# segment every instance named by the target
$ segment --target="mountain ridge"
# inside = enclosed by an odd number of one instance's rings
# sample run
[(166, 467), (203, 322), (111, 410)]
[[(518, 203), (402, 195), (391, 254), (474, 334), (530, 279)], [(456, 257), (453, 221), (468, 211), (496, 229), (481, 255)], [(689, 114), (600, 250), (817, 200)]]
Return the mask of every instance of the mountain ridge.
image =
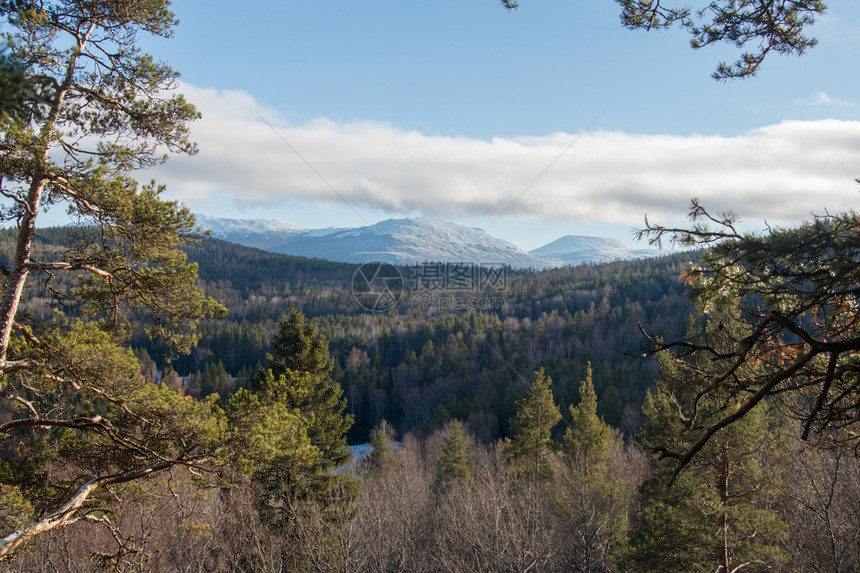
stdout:
[(352, 228), (305, 229), (274, 219), (235, 219), (196, 215), (199, 226), (216, 238), (276, 253), (357, 264), (376, 261), (405, 266), (429, 262), (467, 262), (477, 264), (506, 264), (514, 268), (544, 269), (587, 263), (600, 263), (657, 256), (661, 253), (653, 249), (637, 249), (615, 239), (575, 235), (568, 235), (528, 252), (509, 242), (492, 236), (484, 230), (428, 217), (389, 219), (370, 225)]

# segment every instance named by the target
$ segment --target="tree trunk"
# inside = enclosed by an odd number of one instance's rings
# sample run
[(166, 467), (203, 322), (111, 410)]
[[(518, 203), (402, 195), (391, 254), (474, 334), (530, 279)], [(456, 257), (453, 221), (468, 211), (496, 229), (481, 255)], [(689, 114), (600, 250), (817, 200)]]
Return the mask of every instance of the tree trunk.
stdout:
[(26, 199), (22, 199), (24, 213), (19, 223), (14, 266), (6, 277), (6, 286), (0, 306), (0, 375), (6, 370), (7, 353), (18, 307), (28, 273), (27, 265), (30, 261), (33, 235), (44, 189), (48, 181), (48, 175), (45, 171), (45, 167), (48, 163), (51, 146), (51, 137), (59, 118), (64, 100), (73, 82), (76, 66), (96, 24), (91, 22), (86, 32), (77, 37), (78, 45), (69, 58), (63, 82), (58, 90), (40, 134), (41, 149), (34, 151), (34, 162), (29, 189)]

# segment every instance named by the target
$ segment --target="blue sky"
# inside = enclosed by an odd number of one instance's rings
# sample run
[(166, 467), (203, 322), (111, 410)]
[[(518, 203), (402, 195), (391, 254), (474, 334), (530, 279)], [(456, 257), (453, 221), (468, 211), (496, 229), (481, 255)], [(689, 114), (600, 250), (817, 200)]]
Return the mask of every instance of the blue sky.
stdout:
[(172, 7), (181, 21), (172, 40), (144, 39), (143, 47), (182, 72), (182, 90), (205, 116), (192, 130), (201, 152), (195, 158), (175, 158), (150, 174), (168, 184), (169, 194), (199, 212), (217, 216), (276, 218), (303, 227), (358, 226), (388, 218), (427, 215), (482, 228), (529, 250), (569, 233), (610, 236), (628, 240), (645, 215), (660, 222), (680, 223), (693, 195), (714, 211), (733, 210), (752, 225), (791, 224), (818, 213), (856, 208), (858, 195), (854, 177), (860, 176), (860, 82), (855, 61), (860, 51), (860, 2), (845, 0), (830, 2), (830, 11), (811, 30), (821, 43), (802, 58), (771, 56), (754, 79), (720, 84), (709, 77), (717, 63), (737, 56), (730, 46), (692, 50), (686, 33), (679, 30), (651, 33), (622, 29), (615, 1), (523, 0), (518, 11), (509, 14), (494, 0), (416, 2), (387, 0), (243, 2), (177, 0)]

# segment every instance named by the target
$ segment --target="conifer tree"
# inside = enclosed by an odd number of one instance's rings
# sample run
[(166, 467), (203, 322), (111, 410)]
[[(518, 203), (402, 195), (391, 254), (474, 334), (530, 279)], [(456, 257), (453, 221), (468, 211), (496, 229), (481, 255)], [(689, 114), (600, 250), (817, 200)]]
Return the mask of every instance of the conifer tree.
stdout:
[(387, 473), (393, 469), (396, 463), (394, 453), (389, 436), (392, 432), (391, 426), (384, 420), (371, 432), (370, 440), (371, 450), (364, 459), (363, 468), (371, 475), (379, 475)]
[(471, 480), (475, 468), (467, 449), (468, 442), (466, 432), (462, 422), (456, 420), (448, 424), (447, 435), (443, 441), (442, 452), (437, 460), (437, 473), (434, 483), (434, 490), (438, 493), (444, 493), (460, 484), (464, 484)]
[[(228, 454), (221, 414), (213, 401), (193, 402), (166, 387), (145, 383), (132, 352), (123, 347), (131, 320), (144, 325), (151, 335), (162, 337), (177, 350), (187, 351), (196, 343), (196, 320), (221, 314), (224, 309), (196, 288), (197, 269), (178, 248), (197, 233), (193, 217), (186, 208), (160, 198), (164, 188), (153, 183), (141, 186), (133, 179), (134, 170), (164, 162), (168, 152), (195, 154), (187, 125), (200, 114), (175, 91), (177, 72), (140, 51), (136, 45), (140, 33), (169, 37), (176, 22), (167, 0), (117, 1), (46, 0), (0, 2), (6, 46), (1, 76), (14, 69), (16, 89), (3, 89), (0, 113), (0, 222), (13, 228), (15, 247), (0, 272), (0, 432), (4, 457), (0, 474), (0, 503), (14, 502), (19, 507), (16, 523), (0, 523), (0, 559), (39, 534), (99, 515), (97, 523), (113, 529), (111, 512), (125, 485), (176, 467), (211, 468)], [(70, 230), (63, 249), (40, 253), (33, 242), (41, 213), (51, 206), (65, 209), (82, 227)], [(63, 307), (43, 321), (20, 312), (30, 281), (46, 283)], [(73, 309), (68, 319), (61, 309)]]
[[(344, 473), (336, 471), (348, 462), (352, 453), (346, 442), (346, 433), (353, 421), (352, 416), (344, 413), (346, 405), (340, 386), (331, 380), (330, 373), (334, 363), (328, 352), (328, 343), (325, 337), (319, 334), (313, 321), (308, 320), (302, 313), (294, 309), (281, 321), (273, 345), (274, 354), (267, 357), (267, 368), (262, 379), (257, 381), (255, 392), (265, 404), (275, 402), (296, 415), (313, 453), (310, 457), (295, 458), (290, 456), (278, 457), (260, 465), (254, 472), (254, 479), (264, 487), (263, 513), (270, 523), (289, 526), (290, 512), (284, 512), (298, 504), (308, 502), (318, 505), (325, 513), (331, 510), (332, 519), (341, 519), (357, 491), (357, 483)], [(281, 431), (288, 433), (296, 430), (287, 424)]]
[(628, 513), (633, 498), (632, 493), (619, 477), (610, 474), (610, 462), (613, 446), (617, 439), (615, 431), (597, 416), (597, 397), (593, 386), (591, 364), (587, 365), (586, 378), (580, 384), (578, 405), (570, 406), (571, 424), (563, 436), (561, 448), (564, 463), (556, 481), (556, 507), (560, 523), (567, 532), (567, 562), (573, 571), (592, 572), (613, 570), (626, 544)]
[(587, 364), (586, 377), (581, 383), (579, 389), (579, 403), (575, 406), (570, 406), (571, 426), (566, 431), (563, 438), (563, 450), (566, 456), (573, 462), (598, 471), (605, 467), (609, 459), (610, 451), (615, 440), (615, 433), (612, 428), (597, 416), (597, 398), (593, 383), (591, 363)]
[(528, 393), (516, 405), (516, 413), (510, 421), (510, 426), (512, 437), (506, 440), (506, 445), (511, 462), (533, 480), (545, 478), (551, 474), (549, 457), (553, 454), (552, 430), (561, 419), (561, 414), (554, 400), (551, 389), (552, 380), (546, 376), (543, 368), (534, 372), (534, 379)]
[[(801, 55), (817, 44), (817, 39), (806, 34), (809, 27), (827, 11), (827, 5), (821, 0), (762, 1), (756, 0), (712, 0), (700, 3), (701, 9), (694, 9), (690, 5), (650, 0), (616, 0), (621, 8), (621, 21), (628, 29), (661, 30), (677, 26), (689, 32), (692, 37), (689, 45), (696, 49), (722, 43), (744, 50), (733, 63), (720, 62), (712, 75), (714, 79), (723, 81), (754, 76), (769, 54)], [(519, 0), (502, 0), (502, 5), (510, 11), (519, 7)]]
[[(665, 486), (676, 469), (674, 464), (657, 463), (655, 477), (644, 484), (642, 491), (642, 524), (635, 541), (634, 560), (643, 571), (691, 571), (727, 573), (734, 570), (756, 571), (773, 569), (785, 561), (786, 556), (780, 547), (787, 528), (776, 507), (779, 457), (777, 419), (770, 407), (762, 406), (752, 411), (740, 421), (718, 432), (690, 463), (676, 475), (671, 487)], [(688, 431), (678, 418), (678, 396), (690, 398), (689, 380), (677, 378), (678, 371), (666, 360), (661, 360), (661, 376), (657, 392), (648, 396), (643, 407), (646, 422), (640, 436), (645, 448), (683, 447), (696, 438), (696, 432)], [(718, 410), (718, 406), (705, 403), (701, 407)]]
[(678, 400), (678, 414), (687, 428), (702, 427), (696, 440), (681, 448), (663, 448), (663, 455), (679, 460), (681, 469), (720, 431), (771, 400), (778, 400), (786, 412), (801, 421), (801, 437), (806, 440), (818, 434), (851, 447), (860, 443), (860, 435), (854, 428), (860, 418), (860, 386), (856, 383), (860, 370), (860, 312), (857, 303), (857, 285), (860, 281), (860, 267), (855, 263), (860, 255), (860, 215), (852, 212), (817, 217), (794, 228), (769, 228), (763, 233), (740, 233), (736, 228), (737, 218), (731, 213), (712, 216), (694, 199), (690, 209), (691, 229), (669, 228), (649, 223), (639, 234), (657, 244), (664, 240), (702, 250), (701, 260), (684, 272), (684, 281), (690, 286), (700, 312), (715, 325), (702, 339), (700, 326), (689, 338), (666, 341), (649, 338), (654, 347), (647, 353), (667, 356), (700, 390), (691, 400)]
[(295, 372), (306, 372), (315, 376), (328, 377), (334, 365), (334, 360), (329, 354), (328, 341), (324, 336), (318, 333), (314, 321), (308, 320), (303, 313), (297, 311), (294, 306), (288, 315), (283, 318), (279, 324), (278, 330), (273, 341), (273, 354), (267, 356), (266, 366), (272, 373), (276, 377), (286, 374), (289, 369)]

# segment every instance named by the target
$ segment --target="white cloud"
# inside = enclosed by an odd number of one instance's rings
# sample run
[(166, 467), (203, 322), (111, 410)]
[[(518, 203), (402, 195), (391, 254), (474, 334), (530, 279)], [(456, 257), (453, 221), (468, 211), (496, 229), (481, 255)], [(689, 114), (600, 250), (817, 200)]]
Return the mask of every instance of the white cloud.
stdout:
[(815, 92), (811, 99), (799, 98), (796, 102), (797, 105), (822, 106), (850, 107), (854, 106), (852, 102), (844, 99), (837, 98), (833, 98), (824, 92)]
[[(506, 217), (594, 221), (639, 225), (645, 212), (654, 219), (677, 219), (683, 215), (691, 197), (698, 197), (710, 211), (732, 210), (751, 222), (792, 223), (828, 209), (832, 212), (854, 208), (858, 198), (854, 177), (860, 176), (860, 121), (787, 121), (730, 137), (711, 135), (670, 136), (598, 131), (584, 134), (519, 200), (515, 200), (578, 134), (557, 133), (541, 137), (499, 138), (488, 141), (461, 137), (431, 136), (372, 121), (341, 124), (323, 118), (292, 126), (246, 93), (203, 89), (186, 85), (182, 91), (203, 111), (203, 118), (191, 128), (201, 152), (195, 157), (175, 157), (151, 174), (168, 185), (171, 195), (199, 211), (210, 211), (213, 204), (231, 199), (235, 205), (267, 206), (275, 217), (286, 201), (301, 200), (323, 203), (345, 200), (355, 207), (450, 218), (484, 216), (491, 219), (507, 209)], [(280, 137), (284, 138), (327, 182), (323, 181)], [(260, 112), (277, 129), (277, 134), (256, 114)]]

